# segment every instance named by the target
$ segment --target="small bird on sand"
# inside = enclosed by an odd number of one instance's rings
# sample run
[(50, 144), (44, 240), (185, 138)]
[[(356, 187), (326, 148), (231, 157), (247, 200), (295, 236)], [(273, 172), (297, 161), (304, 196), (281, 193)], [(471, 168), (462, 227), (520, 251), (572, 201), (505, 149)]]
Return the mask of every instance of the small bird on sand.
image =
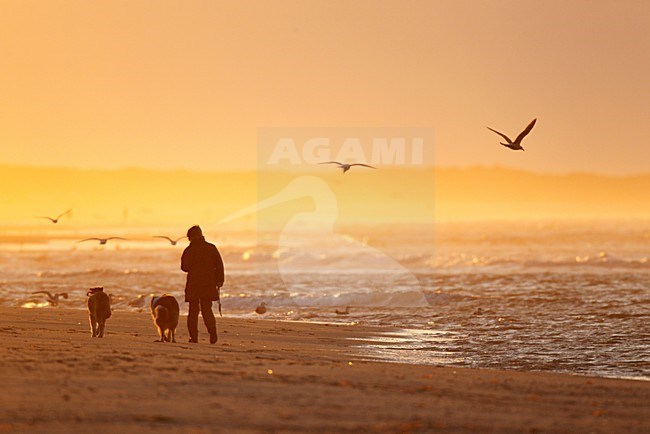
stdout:
[(72, 211), (72, 209), (68, 209), (68, 210), (54, 218), (47, 216), (38, 216), (35, 218), (47, 219), (51, 221), (54, 224), (58, 223), (59, 219)]
[(348, 315), (350, 312), (350, 308), (348, 305), (345, 310), (346, 311), (342, 311), (338, 309), (335, 310), (335, 313), (339, 315)]
[(343, 173), (347, 172), (353, 166), (361, 166), (370, 168), (374, 169), (378, 169), (377, 168), (369, 165), (360, 163), (346, 164), (334, 161), (330, 161), (328, 162), (318, 163), (321, 164), (335, 164), (344, 171), (343, 172)]
[(262, 314), (266, 313), (267, 310), (265, 302), (262, 302), (257, 308), (256, 306), (255, 312), (258, 314)]
[(51, 306), (57, 306), (59, 303), (59, 298), (61, 297), (65, 299), (68, 299), (68, 293), (66, 292), (53, 294), (48, 291), (35, 291), (37, 292), (32, 292), (32, 294), (45, 294), (48, 298), (48, 302), (49, 302)]
[(504, 138), (508, 143), (499, 143), (502, 145), (513, 150), (525, 150), (521, 145), (522, 140), (526, 137), (532, 129), (536, 123), (536, 119), (533, 119), (530, 123), (517, 137), (514, 142), (505, 135), (489, 127), (485, 127), (492, 131)]
[(146, 300), (148, 296), (147, 294), (140, 294), (134, 299), (128, 300), (127, 304), (132, 307), (140, 308), (145, 306)]
[(92, 237), (94, 238), (89, 238), (82, 240), (81, 240), (76, 243), (79, 243), (87, 241), (94, 241), (92, 240), (99, 241), (100, 246), (101, 245), (106, 245), (109, 240), (127, 240), (127, 239), (120, 237), (99, 238), (96, 238)]
[(179, 241), (186, 237), (182, 237), (175, 239), (171, 239), (170, 237), (164, 236), (154, 236), (154, 238), (159, 238), (168, 240), (171, 244), (172, 246), (176, 246), (178, 242)]

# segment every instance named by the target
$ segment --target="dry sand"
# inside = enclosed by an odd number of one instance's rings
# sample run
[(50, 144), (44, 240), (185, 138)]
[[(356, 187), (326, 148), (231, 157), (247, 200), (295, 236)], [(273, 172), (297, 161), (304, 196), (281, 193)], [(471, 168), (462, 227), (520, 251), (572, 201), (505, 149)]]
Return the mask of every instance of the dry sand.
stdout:
[(370, 336), (378, 329), (344, 326), (219, 318), (220, 342), (209, 346), (204, 332), (200, 344), (188, 344), (184, 317), (179, 328), (177, 344), (155, 343), (156, 331), (147, 313), (115, 312), (107, 324), (107, 335), (102, 339), (91, 339), (86, 312), (73, 310), (0, 308), (0, 333), (2, 385), (0, 396), (0, 432), (13, 432), (253, 432), (601, 432), (605, 433), (650, 432), (650, 383), (555, 374), (431, 367), (363, 361), (363, 352), (348, 337)]

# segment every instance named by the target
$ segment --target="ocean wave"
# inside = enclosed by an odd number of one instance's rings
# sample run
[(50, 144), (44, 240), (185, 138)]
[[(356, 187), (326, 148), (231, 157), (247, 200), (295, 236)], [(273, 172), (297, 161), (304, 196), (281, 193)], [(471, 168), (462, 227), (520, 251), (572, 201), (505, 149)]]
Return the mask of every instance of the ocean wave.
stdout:
[(585, 255), (572, 257), (555, 259), (541, 259), (520, 257), (514, 258), (492, 258), (484, 256), (474, 257), (455, 256), (451, 257), (437, 257), (427, 262), (411, 265), (417, 265), (422, 269), (427, 268), (437, 270), (457, 270), (461, 271), (482, 270), (510, 272), (521, 270), (579, 271), (587, 269), (619, 270), (650, 270), (650, 260), (646, 257), (635, 259), (614, 258), (609, 256), (597, 255), (593, 256)]
[(171, 271), (167, 269), (149, 270), (143, 270), (136, 268), (125, 268), (121, 269), (103, 268), (89, 268), (91, 269), (77, 270), (50, 270), (36, 271), (35, 276), (40, 278), (55, 279), (59, 278), (63, 279), (68, 278), (82, 278), (86, 276), (92, 276), (92, 278), (125, 275), (131, 275), (145, 279), (150, 276), (172, 275), (177, 274), (177, 270)]

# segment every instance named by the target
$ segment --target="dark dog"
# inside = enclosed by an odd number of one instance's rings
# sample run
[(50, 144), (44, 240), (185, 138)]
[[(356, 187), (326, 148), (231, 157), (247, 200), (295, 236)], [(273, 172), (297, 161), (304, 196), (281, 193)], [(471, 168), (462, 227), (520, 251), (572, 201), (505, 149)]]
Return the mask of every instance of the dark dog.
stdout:
[(102, 338), (104, 334), (106, 320), (111, 316), (110, 299), (108, 295), (103, 292), (103, 287), (91, 288), (87, 293), (88, 299), (88, 306), (92, 337), (97, 337)]
[(163, 295), (159, 297), (153, 296), (151, 300), (151, 311), (154, 322), (157, 328), (160, 339), (155, 342), (176, 342), (175, 337), (175, 331), (178, 325), (180, 312), (179, 305), (175, 297), (168, 295)]

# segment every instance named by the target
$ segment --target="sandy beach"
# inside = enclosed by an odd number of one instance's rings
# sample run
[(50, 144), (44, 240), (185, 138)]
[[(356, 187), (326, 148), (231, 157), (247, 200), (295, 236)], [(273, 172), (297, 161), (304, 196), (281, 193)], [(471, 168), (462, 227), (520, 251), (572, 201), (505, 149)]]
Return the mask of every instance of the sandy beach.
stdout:
[(298, 323), (223, 318), (219, 320), (220, 339), (217, 345), (209, 345), (203, 332), (200, 344), (188, 344), (183, 316), (176, 344), (155, 343), (156, 333), (147, 312), (114, 312), (103, 340), (90, 338), (86, 313), (80, 310), (4, 308), (0, 308), (0, 337), (3, 386), (0, 396), (0, 432), (409, 432), (650, 432), (650, 383), (557, 374), (446, 368), (365, 361), (362, 349), (352, 346), (360, 341), (346, 338), (370, 338), (379, 330), (354, 326)]

